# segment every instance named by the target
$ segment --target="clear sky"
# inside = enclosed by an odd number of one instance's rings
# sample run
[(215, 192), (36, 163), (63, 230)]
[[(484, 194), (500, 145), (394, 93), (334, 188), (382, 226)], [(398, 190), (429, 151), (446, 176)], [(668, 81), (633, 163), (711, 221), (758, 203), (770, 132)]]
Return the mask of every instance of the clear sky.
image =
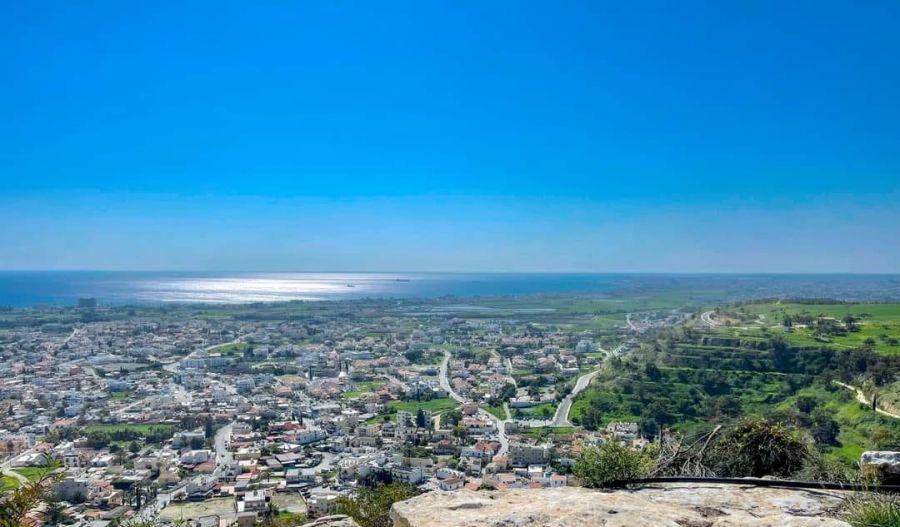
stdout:
[(73, 269), (466, 271), (900, 272), (900, 1), (590, 2), (415, 1), (217, 2), (6, 2), (0, 21), (0, 269)]

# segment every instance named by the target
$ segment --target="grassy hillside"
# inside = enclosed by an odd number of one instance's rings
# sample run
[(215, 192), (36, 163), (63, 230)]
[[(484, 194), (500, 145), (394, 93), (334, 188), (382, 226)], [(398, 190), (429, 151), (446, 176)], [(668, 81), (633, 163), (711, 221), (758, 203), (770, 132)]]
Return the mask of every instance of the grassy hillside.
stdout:
[(707, 332), (682, 328), (663, 331), (647, 340), (630, 358), (613, 361), (597, 378), (594, 384), (577, 399), (572, 410), (573, 421), (588, 428), (600, 428), (613, 420), (637, 421), (646, 435), (653, 434), (661, 428), (668, 428), (688, 435), (744, 416), (755, 415), (774, 418), (804, 429), (820, 450), (833, 459), (849, 464), (857, 461), (860, 453), (867, 449), (900, 448), (900, 420), (879, 415), (857, 402), (851, 392), (832, 383), (833, 379), (849, 381), (865, 378), (881, 391), (890, 386), (900, 368), (900, 355), (880, 353), (870, 349), (834, 350), (819, 344), (819, 348), (798, 347), (780, 337), (747, 339), (719, 330)]
[[(751, 339), (762, 338), (781, 333), (792, 345), (811, 347), (826, 345), (838, 349), (849, 349), (864, 346), (868, 346), (877, 351), (890, 354), (900, 354), (900, 304), (815, 304), (770, 302), (746, 304), (720, 309), (714, 314), (714, 319), (725, 324), (714, 329), (717, 333)], [(791, 331), (785, 331), (783, 323), (788, 316), (792, 319)], [(849, 316), (856, 320), (849, 326), (843, 322)]]

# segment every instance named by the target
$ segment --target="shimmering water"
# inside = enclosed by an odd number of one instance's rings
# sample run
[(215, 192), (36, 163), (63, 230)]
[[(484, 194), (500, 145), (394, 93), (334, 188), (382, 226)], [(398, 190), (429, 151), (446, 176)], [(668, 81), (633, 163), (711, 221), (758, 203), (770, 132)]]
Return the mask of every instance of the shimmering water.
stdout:
[(453, 295), (458, 297), (570, 293), (612, 294), (624, 291), (643, 295), (670, 294), (674, 291), (715, 291), (717, 297), (728, 298), (771, 296), (831, 297), (864, 300), (900, 300), (900, 275), (680, 275), (594, 274), (378, 273), (239, 273), (207, 272), (21, 272), (0, 272), (0, 306), (28, 306), (37, 304), (74, 305), (79, 297), (95, 297), (102, 304), (150, 304), (176, 302), (239, 303), (297, 300), (333, 300), (359, 298), (421, 298)]

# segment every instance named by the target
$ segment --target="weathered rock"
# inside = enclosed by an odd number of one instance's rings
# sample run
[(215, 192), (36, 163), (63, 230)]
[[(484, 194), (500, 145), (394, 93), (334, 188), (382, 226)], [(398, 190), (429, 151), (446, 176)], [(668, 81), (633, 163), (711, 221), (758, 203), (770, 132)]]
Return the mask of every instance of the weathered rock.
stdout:
[(670, 484), (639, 489), (608, 492), (574, 487), (537, 490), (431, 492), (394, 505), (391, 514), (395, 527), (586, 527), (590, 526), (623, 527), (850, 527), (832, 516), (842, 502), (837, 493), (728, 485)]
[(860, 464), (864, 475), (880, 479), (893, 479), (900, 476), (900, 452), (888, 451), (867, 451), (862, 454)]
[(351, 517), (344, 515), (332, 515), (330, 516), (326, 516), (319, 518), (314, 521), (304, 524), (299, 527), (360, 527)]

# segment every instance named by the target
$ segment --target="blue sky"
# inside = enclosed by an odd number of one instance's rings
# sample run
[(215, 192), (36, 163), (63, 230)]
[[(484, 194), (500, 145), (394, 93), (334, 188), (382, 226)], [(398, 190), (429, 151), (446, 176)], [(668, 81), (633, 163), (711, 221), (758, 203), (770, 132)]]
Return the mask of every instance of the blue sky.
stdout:
[(750, 272), (900, 272), (900, 35), (900, 4), (893, 1), (848, 2), (324, 2), (27, 2), (5, 5), (0, 29), (0, 223), (0, 269), (97, 269)]

